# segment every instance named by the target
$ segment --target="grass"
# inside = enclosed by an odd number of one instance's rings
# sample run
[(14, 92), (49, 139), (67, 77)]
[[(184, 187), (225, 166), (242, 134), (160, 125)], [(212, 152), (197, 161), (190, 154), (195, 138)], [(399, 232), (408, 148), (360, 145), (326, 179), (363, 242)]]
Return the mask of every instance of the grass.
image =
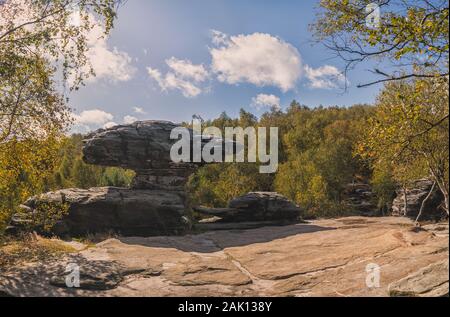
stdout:
[(120, 237), (121, 236), (117, 233), (111, 230), (111, 231), (100, 233), (91, 234), (87, 234), (83, 237), (79, 238), (72, 238), (74, 241), (85, 244), (89, 247), (94, 247), (97, 243), (110, 239), (115, 239)]
[(77, 250), (69, 245), (60, 240), (44, 238), (34, 234), (28, 234), (18, 238), (4, 238), (0, 240), (0, 271), (7, 270), (12, 267), (20, 265), (20, 264), (29, 263), (52, 259), (56, 259), (66, 254), (76, 252)]

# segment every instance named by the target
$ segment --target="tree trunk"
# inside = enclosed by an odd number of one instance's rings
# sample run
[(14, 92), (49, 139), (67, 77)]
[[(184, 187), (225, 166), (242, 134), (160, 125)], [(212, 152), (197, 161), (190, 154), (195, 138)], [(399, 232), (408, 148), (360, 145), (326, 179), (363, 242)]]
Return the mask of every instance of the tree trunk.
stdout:
[(433, 169), (430, 168), (431, 173), (440, 190), (444, 197), (444, 209), (447, 214), (448, 217), (449, 215), (449, 199), (448, 184), (445, 180), (445, 177), (440, 177), (435, 173)]
[(436, 186), (436, 182), (433, 182), (433, 184), (428, 194), (422, 202), (419, 212), (415, 221), (416, 225), (420, 224), (419, 223), (419, 220), (422, 214), (426, 203), (431, 196)]
[(407, 193), (407, 189), (405, 186), (403, 189), (404, 205), (404, 210), (403, 215), (406, 216), (407, 216), (408, 208), (408, 202)]

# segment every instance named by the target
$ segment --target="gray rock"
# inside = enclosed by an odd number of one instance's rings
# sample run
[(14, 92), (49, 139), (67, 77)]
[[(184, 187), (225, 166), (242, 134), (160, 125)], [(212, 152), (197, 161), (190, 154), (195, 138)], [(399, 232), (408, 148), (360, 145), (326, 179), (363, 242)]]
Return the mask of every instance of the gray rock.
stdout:
[(133, 170), (137, 173), (131, 187), (139, 189), (181, 190), (183, 189), (188, 177), (195, 169), (195, 165), (188, 163), (172, 163), (170, 156), (170, 150), (172, 146), (177, 140), (170, 140), (170, 134), (172, 130), (179, 126), (171, 122), (165, 121), (146, 121), (142, 122), (138, 122), (128, 125), (119, 125), (111, 128), (98, 130), (88, 135), (84, 141), (83, 154), (83, 158), (86, 163), (96, 165), (120, 167)]
[(194, 207), (193, 209), (200, 213), (216, 216), (221, 218), (221, 222), (264, 221), (295, 220), (299, 218), (301, 213), (300, 208), (283, 196), (274, 192), (252, 192), (236, 198), (230, 201), (228, 208), (216, 208)]
[(229, 204), (229, 208), (241, 210), (238, 217), (242, 216), (244, 218), (248, 220), (272, 220), (295, 219), (299, 217), (301, 212), (300, 208), (292, 202), (282, 195), (274, 192), (252, 192), (245, 195), (232, 199)]
[(143, 122), (138, 122), (128, 125), (120, 125), (107, 129), (98, 130), (88, 135), (84, 140), (83, 157), (85, 162), (93, 165), (114, 166), (137, 170), (169, 168), (170, 161), (170, 149), (175, 141), (170, 139), (170, 132), (178, 126), (173, 123), (165, 121), (147, 121)]
[[(182, 190), (189, 176), (195, 171), (196, 167), (205, 162), (192, 163), (186, 162), (175, 163), (171, 160), (170, 153), (172, 146), (177, 140), (170, 139), (171, 130), (181, 126), (167, 121), (144, 121), (126, 125), (120, 125), (107, 129), (100, 129), (88, 135), (84, 140), (83, 155), (84, 161), (89, 164), (120, 167), (133, 170), (137, 173), (132, 188), (143, 189)], [(206, 138), (201, 140), (201, 147), (212, 140), (216, 146), (222, 146), (225, 141), (221, 139)], [(191, 146), (194, 138), (192, 130), (190, 130)]]
[[(402, 189), (397, 190), (397, 195), (392, 204), (392, 215), (397, 216), (406, 216), (415, 219), (419, 212), (423, 201), (431, 189), (433, 183), (429, 180), (425, 179), (414, 181), (412, 188), (406, 190), (407, 200), (407, 213), (405, 214), (404, 190)], [(424, 211), (422, 215), (422, 219), (441, 219), (444, 213), (439, 209), (439, 205), (443, 202), (443, 197), (439, 190), (436, 189), (425, 205)]]
[[(57, 235), (83, 235), (89, 233), (107, 232), (112, 231), (125, 235), (142, 235), (146, 236), (168, 234), (180, 234), (188, 227), (184, 217), (185, 209), (183, 192), (150, 190), (135, 190), (123, 188), (104, 187), (102, 188), (92, 188), (88, 190), (78, 189), (66, 189), (41, 195), (30, 199), (23, 204), (29, 208), (22, 214), (29, 217), (31, 209), (31, 216), (39, 204), (44, 203), (56, 204), (63, 203), (69, 204), (68, 213), (53, 227), (52, 232)], [(20, 224), (18, 220), (13, 224)]]
[(443, 297), (449, 295), (449, 259), (432, 264), (400, 280), (389, 285), (389, 292), (390, 296), (406, 296), (429, 297)]

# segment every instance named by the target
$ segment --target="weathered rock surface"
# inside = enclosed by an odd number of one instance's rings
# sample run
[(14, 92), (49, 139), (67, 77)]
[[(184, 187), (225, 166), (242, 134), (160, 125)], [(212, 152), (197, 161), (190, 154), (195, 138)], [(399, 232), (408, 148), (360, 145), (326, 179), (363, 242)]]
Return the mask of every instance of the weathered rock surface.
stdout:
[(196, 167), (192, 164), (186, 163), (172, 163), (170, 156), (170, 152), (172, 145), (177, 141), (170, 139), (171, 131), (179, 126), (169, 121), (145, 121), (143, 122), (136, 122), (132, 124), (115, 126), (111, 128), (98, 130), (87, 136), (84, 141), (83, 154), (83, 158), (86, 163), (96, 165), (121, 167), (134, 170), (136, 175), (131, 188), (139, 189), (162, 190), (173, 190), (182, 191), (188, 177)]
[[(15, 296), (323, 296), (389, 296), (389, 285), (408, 277), (406, 285), (413, 285), (416, 279), (408, 276), (417, 272), (433, 272), (433, 278), (417, 279), (418, 283), (413, 289), (438, 289), (433, 286), (442, 282), (443, 291), (426, 293), (429, 295), (440, 295), (448, 291), (448, 268), (439, 264), (448, 259), (449, 254), (448, 223), (431, 226), (426, 230), (415, 230), (411, 220), (396, 217), (376, 218), (352, 217), (333, 220), (318, 220), (305, 224), (296, 224), (280, 227), (266, 227), (249, 230), (217, 231), (179, 237), (125, 237), (106, 240), (58, 263), (35, 263), (0, 271), (0, 292)], [(54, 272), (51, 268), (55, 266), (65, 267), (66, 262), (87, 263), (89, 267), (102, 266), (107, 262), (114, 263), (112, 272), (119, 272), (120, 278), (114, 279), (110, 286), (117, 282), (116, 287), (102, 291), (56, 287), (51, 282)], [(367, 273), (366, 268), (369, 263), (380, 266), (380, 287), (369, 288), (366, 284)], [(100, 269), (100, 274), (92, 273), (88, 279), (105, 279), (104, 270)]]
[(449, 261), (447, 258), (446, 260), (432, 264), (400, 280), (389, 285), (389, 292), (391, 296), (408, 296), (431, 297), (443, 297), (449, 295)]
[(357, 211), (359, 215), (366, 216), (372, 216), (376, 215), (377, 211), (377, 207), (374, 203), (374, 194), (370, 185), (366, 183), (351, 183), (346, 186), (344, 192), (344, 201), (348, 207), (352, 210)]
[[(200, 163), (175, 163), (171, 160), (170, 153), (173, 144), (178, 141), (170, 138), (172, 130), (181, 126), (167, 121), (141, 121), (126, 125), (120, 125), (107, 129), (98, 130), (88, 135), (84, 141), (83, 158), (86, 163), (96, 165), (121, 167), (134, 170), (136, 174), (132, 187), (139, 189), (184, 190), (184, 185), (188, 177)], [(191, 145), (195, 137), (200, 141), (202, 147), (213, 138), (203, 138), (196, 136), (190, 130)], [(224, 140), (215, 140), (221, 146)]]
[(165, 121), (145, 121), (143, 122), (138, 122), (128, 125), (120, 125), (107, 129), (100, 129), (88, 135), (84, 140), (83, 157), (85, 162), (93, 165), (114, 166), (137, 170), (169, 168), (171, 163), (170, 154), (170, 150), (175, 141), (170, 139), (171, 130), (179, 126), (171, 122)]
[[(105, 187), (86, 190), (80, 189), (66, 189), (48, 193), (37, 197), (30, 198), (23, 206), (27, 209), (24, 216), (29, 216), (39, 212), (38, 208), (42, 203), (57, 204), (69, 204), (69, 211), (52, 229), (53, 233), (59, 235), (84, 235), (90, 233), (106, 232), (113, 231), (125, 235), (149, 235), (178, 234), (183, 232), (187, 227), (187, 223), (183, 216), (185, 211), (183, 194), (177, 192), (150, 190), (133, 190), (124, 188)], [(20, 224), (20, 218), (15, 220), (16, 225)]]
[(296, 220), (300, 217), (301, 211), (299, 207), (282, 195), (274, 192), (252, 192), (245, 195), (232, 199), (229, 204), (229, 208), (216, 208), (194, 207), (194, 210), (200, 213), (206, 214), (218, 217), (221, 219), (217, 222), (244, 222), (267, 221), (289, 221)]
[[(420, 211), (421, 204), (431, 189), (433, 182), (424, 178), (415, 182), (411, 189), (406, 189), (407, 205), (407, 211), (405, 214), (405, 197), (403, 188), (397, 191), (397, 197), (394, 199), (392, 207), (392, 214), (396, 216), (406, 216), (415, 219)], [(426, 203), (422, 216), (422, 219), (441, 219), (444, 215), (443, 211), (439, 210), (439, 206), (443, 201), (442, 193), (436, 188), (432, 195)]]

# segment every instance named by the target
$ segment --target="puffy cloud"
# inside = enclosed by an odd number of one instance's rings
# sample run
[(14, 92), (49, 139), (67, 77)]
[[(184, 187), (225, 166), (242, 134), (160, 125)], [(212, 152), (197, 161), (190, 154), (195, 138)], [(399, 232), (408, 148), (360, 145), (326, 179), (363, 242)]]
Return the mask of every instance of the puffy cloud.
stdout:
[[(87, 18), (92, 28), (84, 34), (88, 50), (86, 56), (96, 74), (96, 77), (92, 76), (85, 81), (92, 82), (102, 79), (113, 81), (113, 82), (130, 80), (136, 72), (136, 68), (131, 65), (132, 59), (127, 53), (116, 48), (108, 46), (108, 37), (104, 35), (104, 29), (103, 22), (96, 18), (92, 13), (82, 18), (79, 11), (73, 11), (68, 20), (71, 25), (75, 27), (80, 27), (84, 22), (84, 18)], [(0, 1), (0, 27), (7, 23), (1, 16), (14, 16), (13, 24), (17, 26), (26, 22), (35, 20), (43, 14), (28, 5), (28, 1), (21, 0), (9, 1)], [(68, 48), (76, 49), (74, 42), (68, 44), (61, 41), (61, 45), (68, 45)], [(26, 29), (32, 30), (36, 26), (32, 24), (26, 26)], [(90, 65), (86, 65), (83, 71), (88, 73)], [(53, 17), (49, 16), (45, 21), (52, 22)], [(68, 81), (74, 81), (73, 75)], [(53, 60), (54, 56), (47, 55)]]
[(108, 122), (103, 125), (104, 130), (105, 129), (109, 129), (110, 128), (118, 125), (117, 123), (110, 121), (112, 122)]
[(197, 82), (201, 82), (206, 80), (208, 76), (208, 72), (203, 65), (195, 65), (191, 62), (187, 60), (180, 60), (173, 57), (165, 61), (167, 65), (179, 76), (183, 78), (192, 79)]
[(195, 97), (202, 93), (203, 89), (201, 83), (205, 82), (209, 76), (205, 66), (192, 64), (192, 62), (188, 60), (180, 60), (173, 57), (165, 61), (171, 70), (164, 75), (157, 69), (147, 67), (147, 71), (150, 77), (155, 80), (163, 91), (176, 90), (181, 91), (184, 96), (188, 98)]
[(212, 60), (212, 69), (217, 75), (219, 80), (230, 84), (234, 84), (247, 82), (259, 86), (275, 86), (280, 88), (284, 92), (294, 88), (297, 81), (302, 74), (302, 64), (301, 57), (298, 51), (295, 47), (279, 38), (273, 36), (269, 34), (257, 33), (246, 35), (240, 35), (228, 37), (227, 35), (217, 31), (213, 31), (213, 38), (212, 40), (216, 47), (210, 49)]
[(87, 125), (100, 125), (104, 124), (109, 121), (110, 121), (114, 118), (112, 114), (106, 112), (98, 109), (92, 109), (94, 110), (89, 110), (83, 111), (80, 115), (76, 115), (76, 113), (74, 116), (76, 123)]
[(136, 68), (132, 64), (132, 58), (125, 52), (119, 50), (115, 47), (110, 48), (107, 42), (108, 38), (104, 35), (101, 27), (97, 25), (87, 34), (87, 42), (89, 49), (87, 52), (87, 57), (89, 60), (96, 75), (89, 77), (87, 81), (94, 82), (102, 79), (111, 81), (112, 82), (122, 82), (130, 80), (136, 72)]
[[(90, 131), (108, 125), (110, 126), (113, 122), (114, 116), (110, 113), (97, 109), (93, 109), (91, 110), (87, 110), (83, 111), (79, 114), (73, 114), (74, 126), (74, 131), (82, 133)], [(112, 125), (116, 125), (115, 123)]]
[(345, 76), (334, 66), (326, 65), (320, 67), (315, 69), (305, 64), (305, 75), (309, 82), (308, 85), (310, 88), (321, 89), (330, 89), (337, 88), (341, 85), (345, 84), (346, 82)]
[(275, 107), (276, 109), (280, 109), (280, 98), (272, 94), (268, 95), (269, 94), (258, 94), (256, 97), (252, 98), (252, 102), (251, 106), (259, 110), (260, 110), (266, 107), (270, 107), (268, 108)]
[(123, 118), (123, 122), (126, 124), (131, 124), (139, 120), (135, 117), (128, 115)]

